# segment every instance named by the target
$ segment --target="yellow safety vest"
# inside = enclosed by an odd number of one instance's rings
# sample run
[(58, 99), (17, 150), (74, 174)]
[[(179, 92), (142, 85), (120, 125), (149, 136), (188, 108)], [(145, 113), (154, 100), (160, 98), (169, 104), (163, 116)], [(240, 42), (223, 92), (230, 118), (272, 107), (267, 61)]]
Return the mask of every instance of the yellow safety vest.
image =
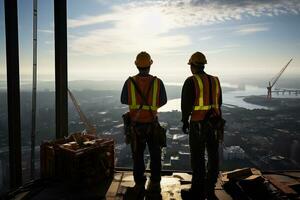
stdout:
[(219, 110), (219, 103), (220, 91), (218, 78), (216, 77), (211, 76), (212, 79), (213, 77), (214, 83), (215, 84), (211, 84), (212, 88), (211, 89), (213, 97), (212, 101), (209, 105), (210, 91), (208, 88), (209, 82), (208, 76), (207, 78), (203, 78), (198, 74), (194, 74), (194, 78), (196, 94), (196, 98), (191, 118), (192, 122), (193, 121), (203, 120), (207, 111), (213, 108), (218, 112)]

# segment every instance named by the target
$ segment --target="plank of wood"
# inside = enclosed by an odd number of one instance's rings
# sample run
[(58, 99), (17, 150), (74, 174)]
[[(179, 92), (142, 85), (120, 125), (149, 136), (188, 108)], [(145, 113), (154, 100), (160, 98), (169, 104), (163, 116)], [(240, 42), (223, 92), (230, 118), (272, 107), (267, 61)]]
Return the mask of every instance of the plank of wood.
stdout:
[(122, 181), (123, 175), (123, 173), (121, 173), (121, 177), (120, 178), (120, 173), (116, 174), (117, 179), (114, 178), (114, 179), (111, 184), (106, 194), (106, 199), (109, 200), (115, 200), (115, 198), (118, 194), (119, 189)]
[(282, 182), (275, 178), (271, 175), (264, 175), (275, 187), (284, 193), (288, 195), (295, 195), (298, 193), (292, 189), (289, 185), (284, 182)]

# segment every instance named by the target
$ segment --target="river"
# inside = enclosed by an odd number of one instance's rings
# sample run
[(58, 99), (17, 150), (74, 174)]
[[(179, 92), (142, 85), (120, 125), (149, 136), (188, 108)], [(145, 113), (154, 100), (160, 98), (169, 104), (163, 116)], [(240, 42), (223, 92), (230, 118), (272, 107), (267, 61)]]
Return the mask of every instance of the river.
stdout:
[[(268, 89), (249, 85), (247, 85), (242, 89), (237, 89), (239, 88), (232, 85), (231, 86), (236, 89), (235, 91), (225, 92), (223, 94), (223, 106), (232, 107), (240, 107), (252, 110), (255, 109), (269, 109), (268, 107), (256, 105), (254, 104), (248, 103), (243, 100), (245, 96), (258, 95), (266, 95)], [(169, 100), (168, 103), (159, 109), (159, 112), (170, 112), (175, 110), (180, 111), (180, 105), (181, 101), (179, 97), (175, 99)], [(273, 93), (273, 97), (278, 98), (299, 98), (299, 96), (291, 95), (278, 95)], [(226, 84), (227, 88), (230, 84)]]

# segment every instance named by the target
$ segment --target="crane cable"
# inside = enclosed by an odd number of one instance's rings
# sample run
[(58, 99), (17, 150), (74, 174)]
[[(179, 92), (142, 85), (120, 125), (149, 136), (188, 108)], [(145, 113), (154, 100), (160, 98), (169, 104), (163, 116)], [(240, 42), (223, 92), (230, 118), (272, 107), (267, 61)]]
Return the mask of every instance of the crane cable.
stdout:
[(286, 69), (293, 59), (290, 59), (288, 63), (278, 72), (280, 73), (278, 73), (270, 80), (271, 86), (272, 88), (274, 86), (277, 81)]

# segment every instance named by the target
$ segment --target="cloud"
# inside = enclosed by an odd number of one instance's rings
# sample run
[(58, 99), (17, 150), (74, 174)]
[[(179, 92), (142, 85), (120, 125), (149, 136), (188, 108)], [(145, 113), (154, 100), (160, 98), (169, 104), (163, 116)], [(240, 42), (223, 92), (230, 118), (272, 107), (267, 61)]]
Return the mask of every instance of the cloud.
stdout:
[(111, 13), (93, 17), (85, 17), (78, 20), (69, 20), (69, 28), (72, 33), (72, 29), (97, 23), (113, 22), (112, 27), (97, 29), (89, 31), (85, 34), (75, 37), (70, 40), (70, 44), (71, 50), (80, 54), (97, 55), (103, 55), (117, 53), (130, 53), (145, 50), (157, 53), (175, 53), (174, 49), (180, 48), (189, 45), (190, 41), (189, 37), (183, 34), (167, 34), (173, 27), (172, 23), (168, 17), (162, 13), (159, 7), (154, 6), (150, 9), (144, 6), (135, 7), (132, 4), (124, 6), (116, 6)]
[(233, 50), (240, 47), (240, 45), (238, 44), (229, 44), (222, 46), (217, 49), (209, 49), (205, 51), (208, 54), (216, 54), (225, 52)]
[(265, 24), (249, 24), (245, 25), (239, 26), (235, 32), (236, 33), (240, 35), (247, 35), (259, 32), (264, 32), (269, 30), (269, 26), (268, 28)]
[(50, 34), (54, 34), (54, 30), (40, 29), (36, 30), (39, 32), (37, 33), (43, 33)]
[[(266, 16), (270, 17), (279, 15), (296, 14), (300, 14), (300, 1), (296, 0), (273, 0), (267, 1), (251, 0), (230, 0), (226, 1), (220, 0), (215, 1), (201, 0), (148, 0), (144, 1), (120, 1), (119, 4), (111, 4), (110, 12), (94, 16), (82, 16), (78, 18), (68, 20), (69, 32), (75, 36), (70, 39), (70, 46), (73, 53), (96, 55), (102, 55), (116, 53), (127, 53), (136, 52), (143, 49), (159, 53), (170, 53), (179, 48), (185, 47), (191, 44), (190, 38), (187, 34), (179, 33), (175, 34), (178, 29), (215, 24), (235, 20), (241, 20), (246, 17), (257, 17)], [(259, 25), (240, 26), (234, 33), (245, 35), (269, 30), (267, 26)], [(109, 23), (113, 26), (99, 29), (89, 30), (82, 34), (76, 36), (76, 29), (104, 23)], [(206, 40), (211, 39), (210, 37), (203, 37), (198, 40)], [(101, 0), (101, 3), (108, 3), (112, 1)]]
[[(82, 18), (69, 20), (69, 27), (73, 28), (83, 26), (117, 20), (126, 20), (127, 15), (133, 15), (144, 12), (146, 10), (160, 12), (167, 20), (168, 18), (171, 28), (177, 28), (186, 27), (196, 25), (207, 25), (232, 20), (239, 20), (246, 16), (252, 16), (256, 17), (265, 16), (275, 16), (283, 14), (300, 14), (300, 1), (296, 0), (271, 0), (267, 1), (255, 0), (230, 0), (226, 1), (220, 0), (211, 1), (207, 0), (169, 0), (165, 1), (157, 0), (148, 0), (146, 1), (124, 1), (127, 3), (121, 3), (118, 5), (113, 6), (111, 14), (106, 14), (95, 16), (86, 16)], [(118, 12), (122, 14), (116, 14)]]
[(205, 41), (208, 40), (213, 39), (213, 36), (204, 36), (206, 37), (201, 37), (197, 40), (201, 41)]
[(86, 36), (82, 36), (72, 40), (70, 46), (73, 51), (81, 54), (90, 55), (104, 55), (116, 53), (127, 53), (136, 52), (144, 50), (157, 53), (166, 53), (170, 52), (174, 49), (188, 45), (190, 43), (189, 38), (183, 35), (167, 36), (150, 35), (145, 35), (137, 33), (134, 33), (129, 30), (124, 30), (121, 32), (116, 32), (113, 28), (108, 30), (97, 30), (90, 32)]

